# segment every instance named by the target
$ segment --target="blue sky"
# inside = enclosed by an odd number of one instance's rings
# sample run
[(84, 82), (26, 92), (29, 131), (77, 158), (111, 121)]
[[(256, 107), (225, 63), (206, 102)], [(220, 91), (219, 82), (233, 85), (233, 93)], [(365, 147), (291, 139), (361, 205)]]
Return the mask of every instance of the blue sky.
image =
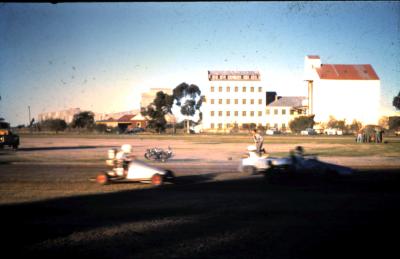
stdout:
[(140, 94), (151, 87), (168, 87), (173, 88), (182, 82), (197, 84), (202, 90), (207, 87), (207, 70), (259, 70), (266, 89), (276, 91), (281, 95), (306, 95), (307, 91), (302, 79), (304, 56), (310, 54), (320, 55), (322, 63), (343, 64), (371, 64), (381, 79), (381, 114), (393, 114), (392, 99), (400, 90), (400, 2), (340, 2), (250, 2), (136, 3), (112, 3), (4, 4), (0, 6), (0, 115), (14, 125), (28, 123), (28, 105), (34, 118), (40, 112), (55, 111), (75, 107), (96, 112), (117, 112), (139, 108)]

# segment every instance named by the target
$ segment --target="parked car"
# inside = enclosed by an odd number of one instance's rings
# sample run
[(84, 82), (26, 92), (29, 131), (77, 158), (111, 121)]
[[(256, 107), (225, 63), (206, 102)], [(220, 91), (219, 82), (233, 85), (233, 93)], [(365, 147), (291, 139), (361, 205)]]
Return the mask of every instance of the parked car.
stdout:
[(310, 128), (308, 128), (306, 129), (302, 131), (301, 130), (301, 135), (316, 135), (317, 133), (314, 129)]
[(343, 135), (343, 131), (341, 129), (335, 128), (330, 128), (326, 129), (324, 133), (328, 135)]
[(266, 135), (274, 135), (282, 133), (278, 130), (279, 129), (274, 128), (273, 128), (266, 130)]
[(18, 135), (12, 132), (11, 127), (10, 129), (10, 124), (1, 119), (0, 122), (0, 149), (2, 149), (6, 146), (12, 147), (14, 150), (18, 149), (19, 143), (20, 145), (20, 140)]
[(141, 128), (137, 127), (139, 128), (133, 128), (129, 130), (126, 131), (127, 134), (134, 134), (146, 131), (143, 129), (145, 128)]

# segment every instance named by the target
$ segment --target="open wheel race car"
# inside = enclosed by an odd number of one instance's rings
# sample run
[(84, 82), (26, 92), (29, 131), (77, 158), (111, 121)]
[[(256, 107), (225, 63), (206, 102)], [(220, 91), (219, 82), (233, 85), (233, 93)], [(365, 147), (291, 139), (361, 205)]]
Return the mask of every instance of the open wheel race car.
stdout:
[(344, 166), (328, 163), (321, 161), (314, 155), (305, 155), (303, 149), (300, 145), (294, 150), (290, 152), (290, 156), (280, 158), (272, 157), (267, 154), (258, 155), (255, 146), (248, 146), (248, 152), (241, 160), (239, 167), (239, 171), (249, 174), (256, 174), (260, 173), (264, 175), (266, 179), (288, 178), (302, 176), (319, 176), (325, 179), (331, 179), (340, 176), (347, 176), (353, 173), (352, 169)]
[(105, 161), (107, 165), (111, 167), (109, 170), (104, 171), (97, 175), (96, 182), (103, 185), (108, 184), (114, 182), (139, 182), (150, 183), (155, 186), (159, 186), (167, 182), (172, 182), (175, 177), (172, 171), (168, 170), (160, 169), (137, 160), (133, 160), (127, 163), (122, 167), (117, 167), (117, 161), (115, 157), (115, 150), (109, 150), (109, 159)]

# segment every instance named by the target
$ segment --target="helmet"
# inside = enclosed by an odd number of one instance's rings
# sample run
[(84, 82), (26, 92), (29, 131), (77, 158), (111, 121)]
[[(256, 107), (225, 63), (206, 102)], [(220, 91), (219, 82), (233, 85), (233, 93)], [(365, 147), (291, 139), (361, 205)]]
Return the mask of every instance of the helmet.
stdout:
[(132, 151), (132, 146), (129, 144), (124, 144), (121, 146), (121, 150), (125, 153), (131, 153)]

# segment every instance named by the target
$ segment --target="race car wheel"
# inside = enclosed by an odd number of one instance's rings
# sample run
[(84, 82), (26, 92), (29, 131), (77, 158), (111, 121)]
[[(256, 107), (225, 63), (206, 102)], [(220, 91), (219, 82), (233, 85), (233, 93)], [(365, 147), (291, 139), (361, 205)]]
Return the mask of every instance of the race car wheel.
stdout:
[(151, 179), (151, 181), (152, 185), (157, 186), (159, 186), (163, 184), (163, 177), (159, 174), (154, 174)]
[(172, 171), (168, 170), (166, 170), (164, 177), (164, 181), (168, 181), (171, 182), (175, 180), (175, 177)]
[(248, 174), (252, 175), (256, 173), (256, 168), (252, 166), (247, 166), (243, 167), (243, 173), (244, 171), (247, 175)]
[(102, 185), (104, 185), (108, 184), (109, 180), (108, 176), (105, 174), (99, 174), (96, 178), (96, 182)]

